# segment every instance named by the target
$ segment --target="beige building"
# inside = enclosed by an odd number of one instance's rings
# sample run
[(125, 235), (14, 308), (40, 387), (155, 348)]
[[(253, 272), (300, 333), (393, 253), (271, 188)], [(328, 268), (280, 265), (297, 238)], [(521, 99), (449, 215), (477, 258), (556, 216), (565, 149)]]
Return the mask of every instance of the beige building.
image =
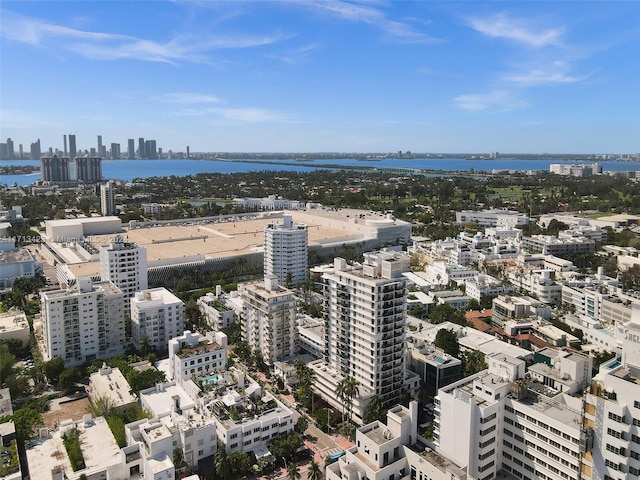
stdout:
[(296, 300), (292, 291), (279, 285), (276, 275), (265, 275), (264, 282), (251, 283), (238, 286), (238, 292), (244, 303), (244, 309), (242, 317), (242, 331), (243, 339), (250, 345), (252, 350), (261, 350), (265, 363), (272, 364), (294, 355), (297, 351), (296, 306)]

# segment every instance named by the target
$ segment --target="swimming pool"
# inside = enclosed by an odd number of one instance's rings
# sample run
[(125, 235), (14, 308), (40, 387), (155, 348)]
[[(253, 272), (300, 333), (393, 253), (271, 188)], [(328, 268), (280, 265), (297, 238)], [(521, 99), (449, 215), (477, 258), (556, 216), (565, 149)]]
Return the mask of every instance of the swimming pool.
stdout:
[(204, 385), (208, 383), (213, 383), (218, 381), (219, 379), (220, 378), (216, 375), (212, 375), (207, 377), (206, 377), (201, 380), (201, 384)]

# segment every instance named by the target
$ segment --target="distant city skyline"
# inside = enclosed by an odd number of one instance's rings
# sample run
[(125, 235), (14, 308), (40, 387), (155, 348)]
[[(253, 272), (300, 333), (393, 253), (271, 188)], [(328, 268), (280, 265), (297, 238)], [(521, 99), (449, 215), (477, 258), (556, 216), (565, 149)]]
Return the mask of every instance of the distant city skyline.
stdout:
[(640, 152), (640, 28), (640, 2), (456, 2), (301, 0), (270, 2), (106, 2), (22, 2), (5, 0), (0, 10), (0, 142), (12, 138), (16, 153), (20, 144), (27, 156), (32, 149), (95, 150), (99, 155), (116, 144), (121, 156), (131, 158), (131, 139), (156, 139), (163, 152), (241, 152), (386, 152), (635, 153)]

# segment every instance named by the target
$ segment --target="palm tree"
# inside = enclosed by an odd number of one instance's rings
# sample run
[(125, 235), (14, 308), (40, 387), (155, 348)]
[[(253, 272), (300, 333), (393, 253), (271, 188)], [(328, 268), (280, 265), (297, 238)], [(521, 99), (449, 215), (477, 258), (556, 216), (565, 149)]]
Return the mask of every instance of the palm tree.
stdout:
[(287, 479), (290, 480), (300, 480), (301, 476), (297, 463), (293, 462), (292, 462), (288, 465), (287, 470)]
[(320, 480), (323, 476), (322, 471), (318, 463), (317, 463), (313, 460), (311, 460), (309, 467), (307, 476), (308, 480)]
[(343, 379), (336, 385), (334, 393), (336, 394), (337, 398), (341, 400), (342, 406), (342, 422), (344, 422), (344, 418), (346, 399), (346, 389), (347, 379)]
[(173, 460), (174, 466), (176, 470), (179, 470), (187, 466), (184, 456), (182, 448), (178, 447), (176, 447), (173, 451)]
[(219, 448), (215, 456), (214, 464), (216, 471), (217, 477), (223, 479), (232, 477), (232, 470), (230, 461), (228, 457), (224, 448)]
[(345, 396), (348, 403), (349, 419), (352, 422), (353, 399), (359, 395), (359, 384), (358, 380), (354, 377), (350, 377), (346, 382), (345, 389)]

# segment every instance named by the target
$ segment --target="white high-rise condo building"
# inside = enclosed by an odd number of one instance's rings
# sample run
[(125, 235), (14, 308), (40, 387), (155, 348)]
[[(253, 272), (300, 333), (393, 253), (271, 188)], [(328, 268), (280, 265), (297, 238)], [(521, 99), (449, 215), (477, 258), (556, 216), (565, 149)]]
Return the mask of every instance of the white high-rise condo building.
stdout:
[(113, 283), (108, 281), (95, 283), (86, 278), (79, 278), (77, 283), (69, 289), (41, 292), (40, 297), (43, 326), (44, 356), (48, 360), (54, 358), (63, 358), (67, 366), (80, 364), (97, 359), (110, 358), (122, 353), (125, 339), (124, 310), (124, 294)]
[(397, 403), (407, 394), (414, 394), (419, 385), (419, 375), (405, 370), (406, 328), (406, 278), (401, 274), (409, 269), (409, 257), (405, 253), (392, 251), (364, 253), (364, 264), (350, 265), (342, 258), (335, 258), (333, 267), (326, 269), (323, 275), (325, 286), (325, 321), (326, 343), (324, 359), (310, 364), (316, 375), (316, 387), (320, 394), (336, 406), (335, 388), (341, 380), (354, 378), (358, 383), (358, 395), (352, 399), (353, 420), (361, 424), (364, 408), (373, 395), (391, 405)]
[(593, 379), (591, 386), (585, 400), (584, 423), (587, 451), (583, 456), (582, 479), (637, 479), (640, 475), (640, 307), (634, 305), (631, 320), (619, 322), (617, 327), (622, 339), (622, 357), (616, 358), (602, 364), (597, 375)]
[(265, 281), (239, 285), (239, 294), (244, 304), (244, 310), (242, 316), (242, 338), (250, 345), (252, 350), (260, 350), (266, 363), (270, 365), (293, 355), (297, 352), (296, 307), (296, 300), (292, 291), (279, 285), (276, 275), (265, 275)]
[(138, 292), (131, 298), (130, 312), (131, 316), (132, 340), (137, 349), (142, 346), (146, 338), (150, 347), (157, 350), (167, 350), (169, 339), (183, 335), (184, 331), (184, 304), (180, 299), (164, 288), (149, 289)]
[(100, 269), (101, 279), (110, 281), (120, 288), (125, 295), (125, 310), (128, 311), (129, 305), (129, 299), (137, 292), (148, 289), (146, 249), (135, 244), (126, 242), (121, 236), (116, 236), (111, 244), (100, 248)]
[(304, 282), (308, 276), (308, 234), (306, 225), (293, 222), (291, 215), (283, 215), (283, 223), (274, 223), (268, 224), (264, 231), (264, 273), (275, 275), (281, 285), (294, 286), (300, 282)]
[(100, 185), (101, 211), (103, 216), (111, 216), (116, 213), (115, 194), (115, 186), (113, 180), (108, 182)]

